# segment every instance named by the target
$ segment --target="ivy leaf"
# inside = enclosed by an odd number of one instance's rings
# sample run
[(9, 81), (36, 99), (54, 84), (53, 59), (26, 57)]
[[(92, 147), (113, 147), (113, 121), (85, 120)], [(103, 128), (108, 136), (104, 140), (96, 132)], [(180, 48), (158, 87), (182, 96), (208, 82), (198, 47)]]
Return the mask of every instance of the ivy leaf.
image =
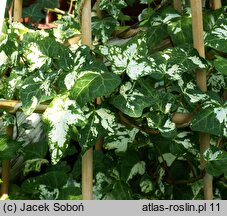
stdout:
[(163, 40), (165, 38), (168, 36), (167, 31), (167, 29), (165, 25), (156, 25), (158, 26), (153, 26), (149, 28), (148, 29), (148, 42), (147, 42), (149, 46), (149, 48), (152, 50), (153, 49), (160, 44)]
[(48, 149), (48, 147), (47, 142), (43, 141), (42, 142), (34, 143), (28, 145), (24, 147), (23, 151), (24, 155), (24, 159), (27, 160), (29, 160), (39, 158), (44, 158), (46, 156)]
[(219, 136), (227, 136), (227, 102), (223, 105), (219, 104), (218, 102), (208, 101), (202, 108), (194, 117), (191, 123), (191, 129), (195, 131), (205, 132), (208, 133)]
[(146, 38), (144, 34), (139, 35), (139, 36), (132, 39), (123, 46), (111, 45), (113, 46), (100, 46), (99, 48), (99, 52), (107, 58), (107, 60), (111, 62), (111, 65), (113, 73), (120, 75), (125, 72), (126, 72), (129, 77), (133, 80), (137, 80), (138, 78), (152, 73), (152, 67), (151, 69), (152, 61), (148, 58), (144, 56), (146, 56), (148, 51), (146, 42)]
[(129, 186), (123, 181), (116, 181), (113, 186), (112, 189), (111, 193), (110, 195), (114, 198), (112, 199), (119, 200), (131, 200), (132, 198), (131, 190)]
[(174, 44), (178, 45), (182, 45), (186, 43), (190, 43), (191, 44), (193, 43), (192, 32), (192, 21), (191, 16), (183, 16), (185, 17), (181, 17), (176, 20), (169, 23), (167, 28), (172, 40)]
[(103, 19), (101, 19), (97, 17), (93, 17), (92, 20), (92, 30), (93, 34), (97, 39), (101, 39), (102, 42), (105, 43), (109, 40), (109, 38), (117, 25), (117, 21), (111, 17), (101, 18)]
[(22, 143), (20, 142), (15, 141), (10, 139), (6, 136), (0, 136), (0, 160), (9, 160), (15, 157), (18, 151), (21, 147)]
[(39, 21), (43, 18), (45, 18), (45, 16), (42, 11), (43, 9), (48, 8), (57, 8), (58, 6), (58, 1), (56, 0), (40, 0), (36, 2), (30, 5), (30, 6), (23, 9), (23, 17), (28, 17), (33, 21)]
[(154, 12), (154, 10), (150, 8), (145, 8), (138, 17), (139, 22), (140, 21), (145, 20), (150, 18), (150, 17)]
[(227, 153), (219, 149), (213, 147), (208, 149), (204, 152), (204, 158), (207, 162), (206, 167), (207, 172), (214, 176), (219, 176), (224, 173), (225, 176), (227, 176), (227, 171), (226, 167), (227, 159)]
[(140, 90), (141, 89), (133, 88), (131, 82), (127, 82), (123, 85), (121, 85), (120, 90), (120, 94), (116, 96), (115, 96), (111, 99), (111, 103), (117, 108), (127, 115), (131, 117), (137, 118), (141, 116), (144, 109), (145, 108), (150, 106), (154, 103), (149, 96)]
[(22, 108), (25, 114), (28, 115), (32, 113), (39, 104), (43, 102), (51, 99), (54, 97), (55, 93), (53, 89), (53, 85), (52, 81), (53, 77), (52, 78), (53, 74), (49, 74), (45, 75), (40, 71), (32, 75), (25, 79), (21, 88), (21, 92), (19, 93), (21, 94)]
[(122, 47), (118, 46), (100, 46), (99, 50), (107, 59), (111, 63), (112, 71), (115, 73), (120, 75), (125, 72), (133, 80), (138, 80), (138, 78), (148, 75), (158, 80), (162, 79), (165, 75), (172, 80), (176, 80), (182, 83), (182, 74), (186, 72), (191, 71), (198, 68), (206, 68), (205, 60), (201, 59), (195, 49), (189, 46), (185, 47), (178, 47), (170, 49), (166, 49), (165, 51), (156, 53), (149, 56), (148, 54), (147, 41), (146, 37), (143, 34), (131, 40)]
[(70, 49), (62, 44), (58, 42), (53, 38), (49, 37), (47, 37), (37, 43), (41, 52), (45, 55), (49, 57), (53, 60), (57, 61), (59, 67), (67, 71), (70, 71), (73, 67), (73, 55)]
[(5, 98), (9, 100), (14, 98), (13, 97), (15, 96), (16, 90), (19, 90), (17, 89), (21, 86), (22, 80), (22, 76), (17, 74), (15, 71), (13, 71), (11, 72), (9, 77), (7, 77), (4, 90), (4, 94)]
[(70, 96), (72, 98), (77, 101), (78, 104), (82, 107), (88, 102), (92, 101), (93, 100), (97, 97), (106, 96), (108, 95), (116, 89), (119, 85), (121, 81), (121, 80), (118, 76), (114, 74), (109, 72), (105, 72), (97, 68), (93, 68), (89, 70), (82, 71), (79, 75), (74, 86), (71, 91)]
[(24, 163), (23, 175), (26, 176), (28, 173), (33, 172), (40, 172), (41, 170), (42, 165), (43, 165), (47, 164), (46, 165), (50, 162), (46, 159), (40, 158), (35, 158), (37, 159), (26, 160)]
[(52, 59), (46, 55), (42, 52), (41, 53), (40, 47), (36, 44), (38, 43), (32, 42), (26, 42), (25, 40), (24, 45), (24, 53), (25, 59), (29, 66), (30, 71), (33, 71), (37, 69), (44, 70), (45, 70), (49, 69), (52, 63)]
[(217, 56), (217, 59), (214, 60), (214, 65), (215, 69), (226, 77), (227, 77), (227, 59), (223, 58), (224, 57)]
[(173, 137), (176, 135), (177, 129), (176, 131), (176, 126), (174, 122), (172, 122), (172, 119), (167, 115), (163, 115), (163, 113), (159, 112), (151, 112), (146, 116), (148, 126), (153, 129), (158, 129), (161, 133), (163, 137)]
[(140, 3), (143, 4), (150, 4), (155, 0), (140, 0)]
[(64, 15), (61, 18), (54, 22), (57, 24), (57, 28), (54, 28), (53, 31), (55, 38), (63, 42), (72, 37), (76, 34), (79, 34), (80, 32), (80, 25), (76, 16), (71, 16), (68, 14)]
[(62, 171), (51, 171), (53, 172), (48, 172), (39, 176), (30, 178), (24, 181), (21, 187), (21, 188), (23, 192), (33, 194), (33, 196), (38, 195), (37, 199), (47, 199), (54, 200), (58, 198), (59, 194), (59, 189), (61, 189), (67, 182), (68, 177), (66, 173)]
[(138, 131), (138, 129), (128, 129), (124, 126), (118, 123), (114, 113), (108, 109), (106, 108), (100, 108), (96, 110), (89, 114), (88, 121), (87, 125), (81, 130), (79, 130), (80, 135), (78, 139), (84, 153), (88, 148), (94, 146), (99, 137), (103, 137), (105, 140), (104, 148), (109, 149), (115, 149), (117, 153), (118, 152), (125, 152), (127, 149), (129, 143), (132, 143)]
[(227, 23), (226, 16), (225, 18), (219, 19), (217, 20), (215, 24), (211, 30), (205, 33), (205, 37), (204, 39), (205, 45), (213, 48), (219, 51), (221, 51), (227, 53), (227, 36), (226, 38), (227, 32)]
[(1, 70), (0, 74), (1, 73), (6, 69), (8, 68), (8, 65), (10, 61), (4, 50), (3, 49), (0, 53), (0, 72)]
[(121, 12), (121, 9), (127, 6), (126, 2), (123, 0), (101, 0), (99, 6), (101, 10), (105, 10), (112, 16), (116, 19), (118, 19), (119, 16)]
[(131, 129), (127, 129), (125, 126), (118, 124), (114, 127), (114, 133), (105, 138), (105, 141), (104, 148), (108, 150), (114, 149), (116, 153), (125, 152), (127, 151), (128, 145), (134, 141), (135, 137), (139, 130), (135, 128)]
[(136, 163), (131, 169), (130, 173), (127, 179), (127, 182), (132, 179), (132, 178), (138, 174), (142, 175), (144, 174), (146, 169), (145, 166), (146, 168), (146, 163), (143, 161), (139, 161), (141, 162)]
[(94, 111), (93, 111), (87, 115), (87, 123), (85, 127), (81, 129), (78, 130), (79, 133), (78, 138), (79, 143), (82, 148), (82, 153), (85, 153), (86, 149), (87, 150), (96, 144), (97, 140), (106, 135), (106, 130), (100, 125), (101, 120), (96, 110)]
[(144, 177), (146, 178), (142, 178), (140, 182), (140, 184), (141, 192), (146, 193), (152, 192), (154, 189), (154, 185), (150, 178), (148, 177)]
[(44, 122), (49, 126), (48, 131), (48, 135), (49, 147), (51, 155), (51, 160), (54, 165), (60, 160), (67, 148), (69, 144), (70, 138), (70, 134), (69, 134), (71, 126), (77, 126), (81, 127), (85, 126), (87, 120), (84, 115), (80, 108), (75, 101), (69, 99), (67, 95), (62, 95), (55, 97), (48, 107), (44, 113), (42, 117)]

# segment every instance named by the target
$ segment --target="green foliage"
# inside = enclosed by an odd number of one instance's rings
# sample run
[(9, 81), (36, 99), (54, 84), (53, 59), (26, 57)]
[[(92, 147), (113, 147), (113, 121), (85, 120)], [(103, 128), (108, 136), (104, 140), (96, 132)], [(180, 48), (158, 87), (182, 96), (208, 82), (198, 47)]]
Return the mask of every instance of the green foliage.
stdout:
[[(24, 161), (18, 186), (10, 194), (10, 199), (81, 199), (81, 156), (98, 142), (103, 140), (102, 150), (94, 151), (94, 187), (93, 191), (95, 199), (202, 199), (202, 174), (199, 167), (200, 156), (198, 131), (211, 134), (211, 148), (205, 152), (204, 157), (207, 162), (206, 170), (217, 179), (215, 187), (221, 190), (219, 198), (226, 198), (226, 166), (227, 106), (225, 97), (227, 64), (226, 55), (226, 15), (223, 8), (216, 11), (204, 10), (204, 32), (205, 48), (208, 54), (208, 59), (203, 59), (193, 47), (191, 12), (185, 7), (181, 15), (171, 7), (154, 8), (152, 0), (141, 0), (140, 3), (148, 6), (139, 16), (140, 23), (133, 27), (142, 27), (142, 32), (123, 42), (110, 40), (116, 27), (125, 28), (122, 21), (124, 7), (135, 4), (134, 0), (121, 1), (111, 0), (101, 0), (99, 8), (107, 12), (102, 19), (93, 16), (92, 22), (93, 34), (95, 42), (92, 48), (79, 44), (68, 47), (64, 45), (65, 41), (76, 34), (80, 34), (79, 17), (67, 14), (59, 16), (58, 27), (52, 30), (32, 30), (18, 23), (12, 23), (0, 37), (0, 98), (22, 100), (21, 108), (26, 115), (31, 115), (39, 104), (48, 104), (46, 111), (41, 115), (46, 139), (22, 147), (18, 136), (14, 142), (4, 135), (0, 137), (0, 160), (13, 159), (20, 153), (23, 155)], [(38, 1), (24, 10), (25, 15), (39, 21), (43, 16), (42, 9), (56, 6), (56, 1)], [(207, 70), (208, 92), (203, 92), (198, 88), (195, 79), (195, 72), (199, 69)], [(173, 121), (174, 112), (193, 113), (192, 122), (185, 124), (178, 124)], [(11, 125), (17, 127), (17, 118), (4, 111), (2, 117), (4, 126)], [(79, 11), (81, 1), (77, 1), (76, 6)], [(95, 103), (98, 96), (102, 104)], [(30, 125), (23, 125), (26, 130)]]
[(30, 5), (30, 6), (23, 9), (23, 17), (28, 17), (33, 21), (39, 21), (44, 18), (45, 18), (45, 16), (42, 11), (45, 9), (50, 8), (54, 8), (58, 7), (58, 1), (56, 0), (37, 0), (36, 2)]
[(0, 160), (8, 160), (12, 159), (17, 155), (18, 151), (21, 147), (22, 143), (20, 142), (15, 141), (11, 139), (4, 135), (3, 135), (1, 136), (0, 137)]
[(118, 19), (121, 13), (121, 9), (127, 6), (126, 2), (123, 0), (101, 0), (99, 6), (101, 10), (106, 10), (113, 18)]
[(115, 29), (118, 23), (114, 18), (110, 17), (106, 17), (101, 19), (97, 17), (93, 17), (92, 20), (92, 31), (98, 41), (100, 38), (102, 42), (105, 43), (108, 41), (111, 35)]
[(70, 100), (66, 94), (61, 96), (57, 96), (50, 104), (46, 110), (43, 114), (43, 120), (48, 126), (48, 133), (49, 147), (51, 155), (52, 163), (55, 164), (60, 160), (67, 148), (69, 144), (70, 135), (69, 130), (74, 126), (83, 127), (86, 123), (86, 118), (83, 113), (79, 106), (78, 106), (74, 100)]

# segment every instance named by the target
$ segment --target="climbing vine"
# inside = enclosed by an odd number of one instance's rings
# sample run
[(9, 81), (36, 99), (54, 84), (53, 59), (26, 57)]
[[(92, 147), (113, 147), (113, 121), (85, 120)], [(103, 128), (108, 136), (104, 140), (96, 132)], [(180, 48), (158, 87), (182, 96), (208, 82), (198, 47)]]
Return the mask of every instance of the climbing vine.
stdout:
[[(80, 29), (78, 13), (61, 15), (56, 23), (56, 28), (44, 30), (37, 30), (19, 23), (7, 23), (0, 40), (0, 99), (21, 100), (21, 106), (17, 108), (22, 110), (25, 115), (31, 115), (39, 104), (48, 104), (47, 110), (41, 116), (45, 135), (39, 143), (24, 144), (20, 139), (10, 140), (2, 133), (0, 140), (0, 159), (14, 159), (19, 155), (23, 155), (23, 165), (17, 182), (13, 184), (9, 199), (81, 199), (81, 156), (101, 138), (105, 141), (101, 150), (94, 151), (94, 199), (202, 199), (202, 186), (201, 181), (203, 174), (199, 168), (199, 155), (198, 132), (211, 133), (211, 147), (203, 154), (207, 162), (206, 171), (215, 177), (215, 198), (226, 198), (227, 158), (226, 148), (227, 122), (226, 82), (227, 78), (227, 27), (226, 6), (214, 12), (204, 8), (204, 37), (207, 55), (206, 59), (201, 58), (193, 47), (192, 40), (192, 25), (190, 9), (185, 6), (182, 15), (165, 3), (157, 9), (152, 9), (152, 1), (141, 1), (141, 4), (148, 4), (151, 12), (140, 17), (137, 26), (140, 30), (136, 35), (126, 40), (113, 40), (113, 34), (122, 24), (123, 10), (130, 1), (114, 1), (101, 0), (100, 9), (104, 11), (104, 18), (93, 17), (93, 36), (96, 42), (91, 49), (83, 45), (66, 46), (65, 42), (75, 34), (80, 34)], [(195, 84), (195, 69), (206, 69), (208, 78), (208, 91), (204, 93)], [(27, 7), (23, 14), (36, 20), (42, 18), (40, 14), (43, 7), (52, 7), (53, 5), (42, 5), (43, 1), (29, 7), (39, 7), (35, 14)], [(13, 124), (18, 127), (15, 117), (2, 110), (2, 120), (5, 125)], [(187, 122), (180, 124), (174, 121), (174, 115), (179, 112), (192, 114)], [(103, 102), (98, 105), (95, 101), (98, 96)], [(128, 30), (128, 26), (123, 26), (124, 30)]]

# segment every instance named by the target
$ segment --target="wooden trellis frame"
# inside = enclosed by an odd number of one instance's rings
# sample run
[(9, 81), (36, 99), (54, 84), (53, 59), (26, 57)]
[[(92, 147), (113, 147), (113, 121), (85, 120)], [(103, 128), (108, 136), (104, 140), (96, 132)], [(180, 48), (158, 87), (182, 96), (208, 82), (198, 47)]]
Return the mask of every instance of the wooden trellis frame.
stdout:
[[(205, 53), (203, 37), (202, 5), (202, 0), (190, 0), (191, 4), (192, 14), (192, 22), (194, 47), (197, 49), (201, 57), (205, 57)], [(82, 194), (84, 200), (91, 200), (92, 198), (93, 165), (93, 150), (91, 147), (85, 154), (82, 159)], [(85, 0), (83, 5), (81, 18), (82, 38), (82, 43), (88, 45), (90, 48), (92, 45), (91, 22), (91, 0)], [(8, 194), (9, 161), (2, 161), (2, 175), (3, 183), (1, 187), (1, 199), (5, 199)], [(204, 133), (200, 133), (201, 164), (201, 168), (204, 169), (206, 163), (203, 158), (203, 152), (209, 147), (210, 143), (210, 139), (209, 134)], [(204, 179), (204, 199), (213, 199), (213, 187), (212, 176), (206, 173)], [(0, 108), (6, 110), (10, 112), (15, 113), (20, 107), (21, 102), (13, 100), (0, 100)], [(206, 70), (198, 70), (196, 73), (196, 81), (198, 86), (204, 93), (207, 89)], [(177, 124), (182, 124), (189, 123), (192, 118), (192, 113), (175, 113), (172, 118), (173, 122)], [(14, 9), (14, 21), (20, 21), (22, 14), (22, 0), (15, 0)], [(41, 105), (43, 104), (37, 106), (34, 112), (39, 113), (43, 113), (47, 107), (47, 105)], [(180, 13), (182, 9), (181, 4), (181, 0), (173, 0), (174, 6)], [(213, 9), (217, 9), (221, 7), (221, 0), (212, 0), (212, 5)], [(7, 134), (11, 136), (13, 132), (11, 127), (7, 127)], [(0, 18), (0, 28), (2, 23)], [(1, 27), (0, 29), (0, 35), (1, 33)], [(97, 147), (99, 144), (97, 142)]]
[[(203, 27), (202, 6), (202, 1), (200, 0), (191, 0), (192, 19), (192, 23), (193, 37), (194, 48), (196, 48), (199, 53), (201, 57), (205, 58), (204, 38), (203, 31)], [(210, 144), (210, 135), (206, 133), (200, 133), (200, 147), (201, 169), (204, 170), (205, 168), (206, 163), (203, 157), (203, 153), (209, 148)], [(206, 172), (204, 179), (204, 198), (207, 199), (213, 199), (213, 183), (212, 176), (207, 173)], [(200, 89), (200, 90), (204, 92), (207, 91), (207, 83), (206, 70), (202, 69), (196, 71), (196, 79), (197, 85)]]

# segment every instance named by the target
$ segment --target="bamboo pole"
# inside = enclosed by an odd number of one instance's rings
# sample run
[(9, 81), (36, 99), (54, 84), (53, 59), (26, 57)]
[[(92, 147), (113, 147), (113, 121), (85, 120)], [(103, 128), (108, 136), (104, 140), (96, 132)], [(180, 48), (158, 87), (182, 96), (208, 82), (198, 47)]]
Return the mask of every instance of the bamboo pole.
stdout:
[[(3, 160), (2, 163), (2, 180), (3, 182), (1, 186), (1, 199), (6, 199), (8, 196), (9, 178), (10, 161), (8, 160)], [(14, 21), (20, 21), (20, 19), (22, 15), (22, 0), (15, 0), (14, 4)], [(8, 126), (7, 129), (7, 133), (9, 137), (12, 137), (13, 135), (13, 126)]]
[[(0, 108), (5, 110), (6, 111), (13, 113), (15, 113), (15, 112), (20, 110), (21, 112), (21, 102), (16, 100), (0, 100)], [(37, 106), (34, 111), (36, 113), (43, 113), (46, 109), (48, 105), (46, 104), (41, 104)]]
[(23, 0), (14, 0), (14, 12), (13, 21), (18, 22), (20, 22), (22, 17), (22, 10), (23, 4)]
[(100, 0), (97, 0), (96, 3), (96, 14), (98, 18), (99, 16), (100, 20), (103, 16), (103, 12), (100, 8), (99, 6), (100, 2)]
[(2, 0), (2, 4), (0, 8), (0, 37), (2, 33), (2, 31), (4, 20), (5, 13), (6, 5), (7, 0)]
[[(92, 185), (93, 177), (93, 150), (91, 147), (84, 155), (82, 158), (82, 195), (84, 200), (92, 200), (93, 198), (92, 192), (93, 188), (93, 183)], [(82, 8), (81, 17), (81, 21), (82, 39), (82, 43), (89, 46), (90, 47), (92, 46), (92, 42), (91, 25), (91, 0), (85, 0)]]
[[(202, 6), (202, 1), (200, 0), (191, 0), (192, 21), (193, 39), (194, 46), (198, 51), (201, 57), (205, 57), (204, 39), (203, 34), (203, 27)], [(203, 154), (205, 150), (209, 148), (210, 144), (210, 135), (206, 133), (200, 133), (200, 153), (201, 159), (200, 163), (201, 165), (201, 169), (205, 169), (206, 162), (204, 159)], [(206, 173), (203, 181), (204, 183), (204, 199), (209, 200), (213, 199), (213, 180), (212, 176), (207, 173)], [(196, 81), (198, 86), (203, 92), (207, 91), (207, 89), (206, 70), (198, 70), (196, 73)]]
[[(10, 165), (10, 161), (8, 160), (3, 160), (2, 163), (2, 180), (3, 182), (1, 186), (1, 196), (0, 200), (4, 200), (8, 198), (9, 179), (9, 173)], [(6, 128), (7, 135), (11, 138), (13, 137), (13, 125), (12, 127), (11, 125)]]
[(174, 0), (173, 3), (174, 8), (180, 13), (182, 13), (182, 5), (181, 0)]
[(222, 3), (221, 0), (213, 0), (211, 1), (212, 7), (214, 10), (219, 9), (222, 7)]

